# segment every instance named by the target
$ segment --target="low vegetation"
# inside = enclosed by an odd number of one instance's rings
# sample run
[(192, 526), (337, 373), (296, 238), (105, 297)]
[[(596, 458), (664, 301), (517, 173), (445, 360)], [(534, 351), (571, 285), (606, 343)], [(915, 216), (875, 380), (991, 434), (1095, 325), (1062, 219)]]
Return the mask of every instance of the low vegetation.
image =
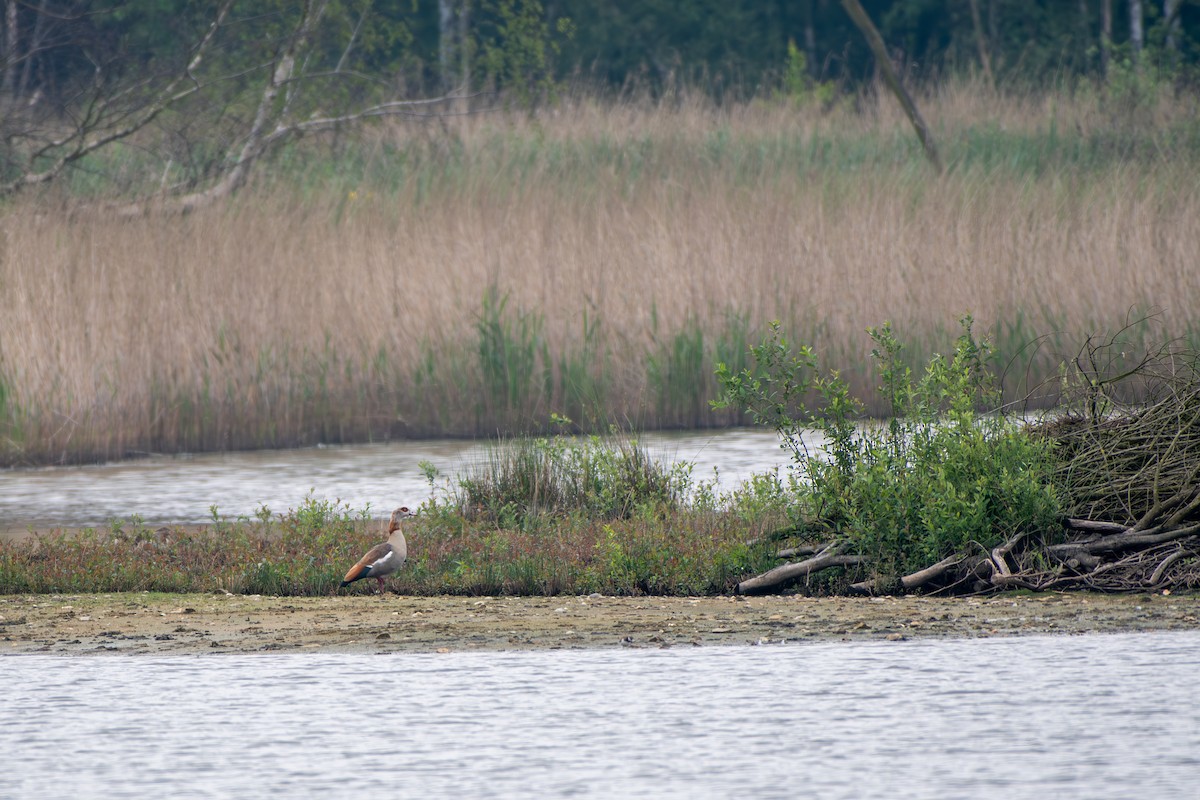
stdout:
[[(1196, 436), (1200, 356), (1164, 349), (1138, 354), (1124, 336), (1086, 343), (1062, 377), (1066, 390), (1056, 412), (1032, 423), (999, 407), (993, 354), (965, 317), (954, 350), (913, 370), (889, 324), (871, 331), (878, 373), (893, 413), (886, 421), (867, 419), (839, 373), (823, 368), (810, 347), (791, 345), (776, 326), (751, 352), (750, 366), (736, 371), (721, 364), (722, 404), (746, 407), (757, 421), (775, 428), (794, 463), (787, 475), (760, 475), (726, 495), (691, 479), (686, 464), (668, 468), (655, 462), (628, 436), (514, 438), (486, 462), (442, 487), (406, 527), (411, 558), (390, 585), (407, 594), (704, 594), (797, 591), (819, 593), (986, 592), (1015, 587), (1154, 591), (1200, 587), (1200, 498)], [(284, 595), (334, 593), (345, 568), (382, 535), (368, 513), (312, 499), (286, 514), (227, 520), (216, 515), (205, 529), (149, 528), (134, 519), (76, 535), (50, 534), (0, 546), (0, 588), (7, 592), (204, 591)], [(431, 486), (442, 478), (429, 466)]]
[[(608, 520), (575, 512), (538, 512), (511, 526), (488, 519), (473, 519), (454, 504), (430, 503), (405, 528), (411, 556), (403, 569), (388, 581), (389, 589), (405, 594), (534, 595), (606, 593), (691, 595), (728, 593), (745, 574), (769, 567), (771, 555), (759, 541), (772, 519), (762, 516), (749, 526), (743, 517), (699, 509), (669, 509), (643, 505), (636, 514)], [(334, 594), (346, 568), (382, 537), (377, 523), (367, 521), (365, 513), (313, 500), (301, 508), (273, 518), (222, 520), (202, 529), (171, 527), (151, 530), (134, 520), (76, 534), (51, 534), (0, 546), (0, 590), (10, 593), (144, 591), (292, 595)], [(343, 591), (373, 591), (373, 585)]]

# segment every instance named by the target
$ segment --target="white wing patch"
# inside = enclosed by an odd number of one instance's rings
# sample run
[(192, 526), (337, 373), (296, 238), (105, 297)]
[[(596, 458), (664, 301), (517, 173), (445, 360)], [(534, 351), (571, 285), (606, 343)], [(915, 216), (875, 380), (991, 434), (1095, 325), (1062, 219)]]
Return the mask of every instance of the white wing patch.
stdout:
[(373, 562), (369, 567), (374, 570), (382, 567), (391, 561), (393, 557), (393, 551), (389, 550), (385, 555)]

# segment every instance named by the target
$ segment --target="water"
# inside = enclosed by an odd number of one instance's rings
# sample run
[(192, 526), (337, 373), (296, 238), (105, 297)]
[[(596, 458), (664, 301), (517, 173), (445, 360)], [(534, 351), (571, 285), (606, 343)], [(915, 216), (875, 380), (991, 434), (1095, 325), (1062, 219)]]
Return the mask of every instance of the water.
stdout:
[[(387, 444), (159, 457), (95, 466), (0, 471), (0, 533), (17, 534), (30, 528), (102, 526), (137, 515), (149, 525), (211, 521), (213, 505), (224, 518), (252, 517), (261, 507), (279, 513), (302, 506), (306, 498), (347, 503), (356, 511), (368, 506), (379, 517), (400, 505), (417, 506), (433, 492), (419, 465), (426, 460), (451, 479), (487, 455), (487, 445), (463, 440), (422, 440)], [(642, 435), (638, 440), (658, 461), (691, 461), (694, 479), (710, 480), (718, 467), (718, 487), (727, 490), (753, 473), (774, 469), (787, 460), (775, 434), (766, 430), (734, 430)]]
[(1191, 798), (1200, 779), (1200, 718), (1195, 709), (1195, 675), (1200, 668), (1200, 632), (889, 643), (838, 643), (655, 651), (606, 650), (408, 655), (260, 655), (144, 658), (0, 656), (0, 798), (276, 797), (359, 796), (518, 798), (538, 797), (837, 798), (890, 797)]

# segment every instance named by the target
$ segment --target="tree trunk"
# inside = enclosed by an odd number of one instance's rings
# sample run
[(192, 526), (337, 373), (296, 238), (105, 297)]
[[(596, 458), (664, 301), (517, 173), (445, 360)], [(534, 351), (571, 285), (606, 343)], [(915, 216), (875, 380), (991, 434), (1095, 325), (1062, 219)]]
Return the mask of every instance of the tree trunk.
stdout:
[(1165, 44), (1166, 48), (1173, 58), (1177, 56), (1179, 51), (1180, 39), (1182, 33), (1180, 16), (1181, 0), (1164, 0), (1164, 20), (1166, 28), (1166, 37)]
[(1091, 34), (1088, 4), (1088, 0), (1079, 0), (1079, 6), (1078, 15), (1080, 34), (1080, 49), (1082, 53), (1080, 57), (1079, 64), (1085, 71), (1090, 60), (1086, 54), (1091, 38)]
[(468, 112), (468, 102), (470, 75), (470, 55), (469, 34), (470, 0), (439, 0), (439, 57), (441, 77), (441, 90), (443, 94), (456, 96), (452, 110), (456, 113)]
[(815, 9), (815, 0), (806, 0), (805, 4), (804, 41), (804, 47), (808, 69), (810, 74), (817, 77), (816, 56)]
[(454, 5), (453, 0), (438, 0), (439, 38), (439, 63), (441, 84), (440, 89), (443, 93), (451, 92), (455, 87), (456, 81), (453, 71), (455, 67), (454, 61), (455, 45), (458, 29), (454, 16)]
[(1111, 56), (1112, 34), (1113, 27), (1112, 6), (1112, 0), (1101, 0), (1101, 32), (1100, 41), (1101, 69), (1103, 76), (1108, 77)]
[(995, 81), (991, 67), (988, 42), (984, 32), (979, 6), (979, 0), (968, 0), (981, 64), (985, 78), (990, 86), (995, 87)]
[(36, 13), (32, 33), (27, 42), (25, 49), (27, 55), (23, 60), (20, 78), (15, 87), (15, 96), (23, 98), (27, 96), (32, 78), (34, 65), (37, 59), (35, 54), (41, 50), (46, 33), (47, 5), (49, 0), (41, 0)]
[(866, 38), (885, 81), (902, 106), (920, 141), (929, 160), (940, 174), (944, 170), (934, 142), (926, 124), (911, 97), (902, 85), (892, 64), (883, 40), (858, 0), (842, 0), (843, 7)]
[(1141, 0), (1129, 0), (1130, 30), (1130, 38), (1132, 58), (1136, 66), (1140, 63), (1140, 57), (1144, 46), (1143, 9)]
[(464, 114), (469, 111), (469, 106), (471, 66), (471, 50), (469, 37), (470, 15), (470, 0), (462, 0), (459, 15), (459, 28), (458, 41), (460, 65), (460, 84), (458, 88), (459, 99), (457, 111)]
[(5, 108), (15, 101), (15, 87), (16, 68), (18, 61), (18, 7), (17, 0), (8, 0), (5, 9), (5, 33), (2, 52), (0, 52), (0, 69), (3, 69), (3, 84), (0, 88), (0, 108)]

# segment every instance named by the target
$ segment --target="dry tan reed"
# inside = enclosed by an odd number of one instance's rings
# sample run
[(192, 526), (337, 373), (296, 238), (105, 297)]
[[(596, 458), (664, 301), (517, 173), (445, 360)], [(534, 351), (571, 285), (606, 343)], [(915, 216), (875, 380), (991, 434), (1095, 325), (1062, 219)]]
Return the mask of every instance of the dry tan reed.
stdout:
[[(1030, 333), (1062, 328), (1079, 333), (1121, 322), (1131, 306), (1157, 307), (1166, 332), (1189, 332), (1200, 300), (1200, 176), (1195, 162), (1131, 161), (1036, 172), (967, 165), (937, 180), (914, 155), (892, 163), (759, 167), (748, 154), (818, 137), (860, 136), (907, 141), (903, 118), (887, 104), (868, 100), (828, 113), (765, 101), (724, 110), (687, 97), (652, 106), (572, 98), (540, 119), (485, 117), (458, 131), (397, 127), (371, 133), (360, 144), (382, 169), (390, 146), (425, 138), (430, 160), (452, 138), (462, 154), (454, 175), (425, 184), (344, 186), (302, 193), (281, 180), (249, 190), (225, 206), (191, 215), (118, 220), (37, 196), (2, 209), (0, 383), (8, 397), (0, 422), (0, 463), (110, 458), (134, 451), (282, 445), (412, 434), (488, 432), (501, 423), (481, 415), (477, 325), (488, 286), (508, 297), (507, 312), (539, 315), (550, 366), (583, 349), (583, 317), (600, 322), (588, 368), (601, 376), (608, 417), (652, 424), (696, 423), (657, 410), (646, 362), (692, 320), (713, 342), (736, 312), (756, 331), (775, 318), (844, 367), (864, 362), (867, 326), (892, 319), (901, 333), (932, 344), (966, 311), (984, 327), (1025, 315)], [(982, 92), (951, 88), (927, 101), (926, 114), (950, 141), (975, 125), (1033, 134), (1053, 124), (1074, 137), (1110, 118), (1090, 99), (981, 97)], [(606, 143), (627, 155), (585, 168), (534, 154)], [(561, 388), (520, 409), (526, 421), (543, 422), (562, 405)], [(1195, 118), (1193, 102), (1145, 111), (1150, 120)], [(713, 150), (716, 133), (739, 146)]]

